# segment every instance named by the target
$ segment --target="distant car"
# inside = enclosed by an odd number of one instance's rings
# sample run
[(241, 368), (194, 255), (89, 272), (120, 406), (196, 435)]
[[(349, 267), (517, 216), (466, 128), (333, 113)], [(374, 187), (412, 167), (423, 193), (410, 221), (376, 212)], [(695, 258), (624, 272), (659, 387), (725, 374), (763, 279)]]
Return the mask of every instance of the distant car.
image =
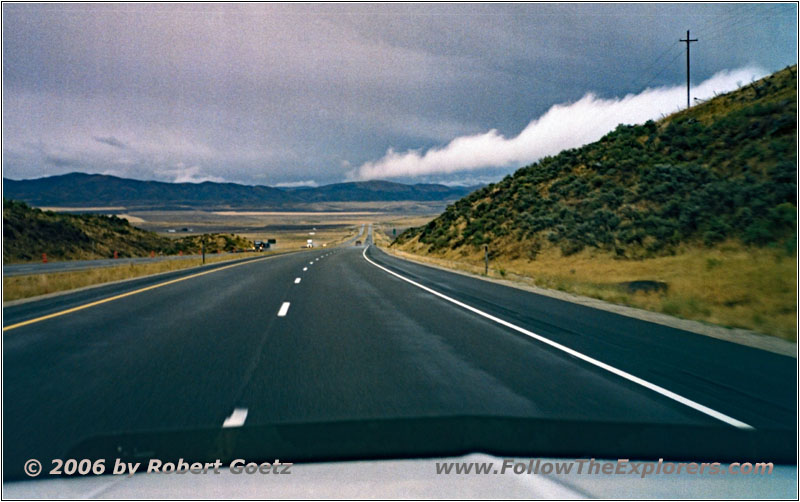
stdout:
[(307, 242), (307, 248), (313, 248), (313, 241), (312, 239), (308, 239)]
[(360, 246), (362, 243), (362, 241), (360, 240), (356, 240), (355, 244), (356, 246)]
[(254, 250), (258, 252), (267, 250), (271, 247), (270, 246), (269, 242), (259, 241), (254, 241)]

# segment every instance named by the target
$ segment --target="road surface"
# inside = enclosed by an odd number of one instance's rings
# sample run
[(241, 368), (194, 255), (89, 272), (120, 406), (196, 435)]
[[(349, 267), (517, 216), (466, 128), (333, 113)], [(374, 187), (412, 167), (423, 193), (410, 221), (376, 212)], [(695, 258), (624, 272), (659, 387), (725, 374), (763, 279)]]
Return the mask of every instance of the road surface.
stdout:
[(290, 422), (453, 415), (482, 415), (627, 422), (721, 425), (727, 427), (795, 429), (796, 359), (790, 358), (439, 270), (391, 257), (373, 246), (345, 246), (260, 258), (232, 265), (218, 264), (201, 273), (184, 270), (169, 276), (129, 282), (4, 308), (4, 460), (7, 466), (21, 464), (28, 458), (59, 458), (82, 438), (126, 431), (173, 430)]

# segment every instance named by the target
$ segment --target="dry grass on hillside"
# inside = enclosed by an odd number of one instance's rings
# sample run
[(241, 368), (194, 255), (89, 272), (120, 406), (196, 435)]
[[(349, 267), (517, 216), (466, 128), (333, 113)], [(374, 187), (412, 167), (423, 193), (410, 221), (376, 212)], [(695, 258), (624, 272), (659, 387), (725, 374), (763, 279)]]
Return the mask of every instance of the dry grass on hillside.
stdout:
[[(493, 260), (490, 264), (490, 275), (529, 283), (541, 287), (550, 288), (689, 319), (730, 327), (744, 328), (796, 342), (796, 254), (789, 256), (784, 250), (748, 248), (732, 241), (713, 248), (683, 247), (674, 255), (638, 260), (621, 260), (599, 250), (586, 250), (564, 258), (558, 249), (545, 249), (535, 259)], [(477, 250), (466, 255), (462, 250), (431, 254), (425, 254), (426, 247), (415, 239), (396, 249), (414, 254), (416, 258), (450, 268), (481, 274), (484, 270), (483, 253)], [(668, 284), (667, 292), (629, 293), (620, 283), (640, 280), (660, 281)], [(389, 238), (383, 235), (378, 244), (386, 244)], [(500, 255), (519, 254), (506, 249)]]

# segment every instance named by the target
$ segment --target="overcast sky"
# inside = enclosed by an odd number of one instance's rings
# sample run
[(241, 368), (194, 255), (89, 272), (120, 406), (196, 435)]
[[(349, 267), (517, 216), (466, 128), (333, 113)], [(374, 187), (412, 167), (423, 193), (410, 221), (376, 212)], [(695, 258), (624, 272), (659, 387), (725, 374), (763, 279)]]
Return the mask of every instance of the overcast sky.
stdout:
[(661, 116), (685, 104), (685, 44), (678, 42), (690, 28), (692, 69), (693, 97), (704, 99), (797, 62), (796, 4), (409, 4), (224, 4), (79, 4), (3, 4), (3, 176), (18, 179), (81, 171), (166, 181), (218, 180), (267, 185), (318, 184), (364, 179), (471, 184), (496, 180), (544, 155), (596, 139), (619, 123), (634, 123)]

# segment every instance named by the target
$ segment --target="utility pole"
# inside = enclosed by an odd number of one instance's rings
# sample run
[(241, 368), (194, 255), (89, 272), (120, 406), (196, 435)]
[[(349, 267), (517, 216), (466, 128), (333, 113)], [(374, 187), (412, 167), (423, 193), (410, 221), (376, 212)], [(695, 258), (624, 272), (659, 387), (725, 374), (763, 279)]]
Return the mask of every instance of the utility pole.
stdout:
[(690, 43), (699, 41), (696, 39), (691, 39), (689, 29), (687, 32), (686, 39), (681, 39), (678, 41), (686, 43), (686, 55), (687, 77), (687, 108), (691, 107), (690, 106)]

